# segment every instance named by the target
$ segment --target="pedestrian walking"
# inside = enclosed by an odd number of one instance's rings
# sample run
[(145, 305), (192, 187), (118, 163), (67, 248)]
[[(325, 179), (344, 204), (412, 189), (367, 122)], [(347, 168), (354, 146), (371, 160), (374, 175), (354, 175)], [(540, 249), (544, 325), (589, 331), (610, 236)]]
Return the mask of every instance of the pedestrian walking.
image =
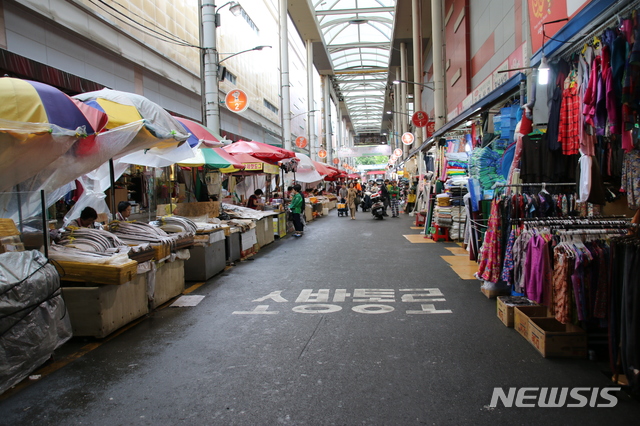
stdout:
[(349, 185), (347, 193), (347, 200), (349, 208), (351, 212), (351, 219), (355, 221), (356, 205), (357, 191), (352, 181)]
[(397, 185), (397, 181), (392, 181), (390, 189), (388, 191), (390, 199), (390, 204), (392, 213), (392, 217), (399, 217), (399, 211), (400, 191)]

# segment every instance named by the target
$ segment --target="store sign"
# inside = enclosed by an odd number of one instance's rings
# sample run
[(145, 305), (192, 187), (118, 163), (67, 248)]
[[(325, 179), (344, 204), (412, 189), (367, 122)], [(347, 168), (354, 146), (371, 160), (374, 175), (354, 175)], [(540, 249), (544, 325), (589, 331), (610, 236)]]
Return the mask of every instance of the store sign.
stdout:
[(275, 165), (269, 164), (264, 164), (263, 168), (264, 172), (264, 173), (273, 174), (279, 174), (279, 167)]
[(245, 167), (244, 171), (259, 171), (263, 170), (263, 164), (265, 163), (242, 163)]
[[(234, 311), (233, 315), (278, 315), (280, 311), (271, 309), (272, 305), (289, 308), (292, 303), (291, 311), (303, 314), (328, 314), (342, 311), (344, 303), (352, 303), (351, 311), (360, 314), (384, 314), (396, 311), (395, 304), (399, 302), (408, 309), (403, 312), (408, 315), (451, 314), (451, 309), (437, 309), (435, 303), (447, 302), (443, 294), (438, 288), (420, 288), (416, 289), (350, 289), (335, 289), (331, 295), (332, 289), (303, 289), (299, 294), (288, 299), (283, 290), (274, 291), (264, 296), (254, 299), (251, 303), (259, 303), (251, 309), (244, 311)], [(409, 304), (417, 304), (415, 307)]]
[(322, 149), (321, 148), (318, 152), (318, 157), (322, 158), (326, 158), (327, 154), (326, 150)]
[(394, 150), (393, 155), (397, 156), (395, 157), (399, 157), (403, 154), (403, 150), (399, 148), (398, 148)]
[[(572, 19), (590, 0), (573, 0), (569, 1), (547, 0), (534, 0), (528, 1), (529, 13), (529, 20), (532, 52), (536, 52), (542, 47), (543, 39), (543, 24), (567, 18)], [(555, 23), (544, 25), (544, 34), (547, 38), (544, 42), (548, 42), (550, 37), (553, 37), (563, 26), (567, 24), (567, 20)]]
[(298, 148), (305, 148), (307, 145), (307, 140), (304, 136), (300, 136), (296, 138), (295, 143)]
[(356, 135), (353, 139), (354, 145), (379, 145), (387, 143), (387, 139), (386, 135), (375, 133), (370, 134), (360, 134)]
[(423, 111), (418, 111), (413, 114), (412, 119), (413, 124), (417, 127), (424, 127), (428, 124), (429, 118), (427, 113)]
[(381, 145), (377, 146), (366, 146), (350, 147), (348, 148), (344, 147), (338, 149), (338, 155), (343, 158), (350, 157), (357, 157), (371, 155), (391, 155), (391, 147), (388, 145)]
[(407, 132), (402, 135), (401, 139), (404, 145), (412, 145), (415, 139), (415, 138), (413, 134), (409, 132)]
[(340, 163), (340, 159), (339, 158), (335, 158), (331, 161), (333, 161), (333, 164), (338, 165)]
[(426, 127), (426, 131), (427, 137), (428, 138), (432, 137), (435, 131), (435, 123), (434, 121), (430, 121), (427, 125)]
[(240, 113), (244, 111), (248, 108), (249, 103), (247, 94), (243, 90), (235, 89), (229, 92), (228, 92), (225, 98), (225, 104), (229, 110), (236, 113)]

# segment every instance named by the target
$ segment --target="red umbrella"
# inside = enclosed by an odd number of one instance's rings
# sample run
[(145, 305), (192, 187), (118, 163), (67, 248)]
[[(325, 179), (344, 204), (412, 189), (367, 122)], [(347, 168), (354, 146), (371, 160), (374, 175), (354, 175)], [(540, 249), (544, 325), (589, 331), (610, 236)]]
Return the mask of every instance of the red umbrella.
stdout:
[(288, 158), (295, 158), (295, 152), (267, 144), (254, 141), (238, 141), (224, 147), (226, 151), (232, 154), (240, 153), (249, 154), (261, 160), (268, 162), (276, 162)]
[(350, 179), (357, 179), (361, 178), (361, 175), (356, 173), (351, 173), (353, 174), (348, 174), (347, 178), (348, 177)]

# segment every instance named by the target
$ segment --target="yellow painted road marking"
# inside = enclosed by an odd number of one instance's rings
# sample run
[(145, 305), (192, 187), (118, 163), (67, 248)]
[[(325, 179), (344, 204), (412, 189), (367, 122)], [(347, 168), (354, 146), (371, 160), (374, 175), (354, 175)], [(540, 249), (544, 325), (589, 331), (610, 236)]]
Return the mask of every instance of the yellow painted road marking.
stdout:
[(406, 239), (412, 243), (434, 243), (434, 241), (423, 234), (411, 234), (409, 235), (403, 235)]
[(470, 280), (475, 279), (474, 275), (477, 271), (479, 265), (474, 261), (472, 261), (467, 258), (460, 256), (452, 255), (454, 256), (441, 256), (442, 259), (446, 261), (461, 279)]
[(182, 294), (186, 295), (194, 291), (206, 283), (202, 282), (201, 282), (193, 285), (183, 291)]
[(466, 250), (460, 247), (444, 247), (448, 250), (453, 254), (455, 255), (468, 256), (469, 254)]
[(410, 229), (415, 230), (422, 230), (425, 228), (423, 227), (418, 227), (412, 226), (414, 227), (410, 227)]

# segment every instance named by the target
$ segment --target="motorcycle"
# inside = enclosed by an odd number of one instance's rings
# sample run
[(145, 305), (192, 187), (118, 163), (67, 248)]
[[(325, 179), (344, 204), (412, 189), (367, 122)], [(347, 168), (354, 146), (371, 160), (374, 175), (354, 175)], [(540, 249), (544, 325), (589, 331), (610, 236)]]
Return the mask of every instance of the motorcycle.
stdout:
[(385, 215), (385, 207), (380, 195), (375, 195), (371, 197), (372, 206), (371, 207), (371, 212), (374, 217), (374, 218), (383, 220)]

